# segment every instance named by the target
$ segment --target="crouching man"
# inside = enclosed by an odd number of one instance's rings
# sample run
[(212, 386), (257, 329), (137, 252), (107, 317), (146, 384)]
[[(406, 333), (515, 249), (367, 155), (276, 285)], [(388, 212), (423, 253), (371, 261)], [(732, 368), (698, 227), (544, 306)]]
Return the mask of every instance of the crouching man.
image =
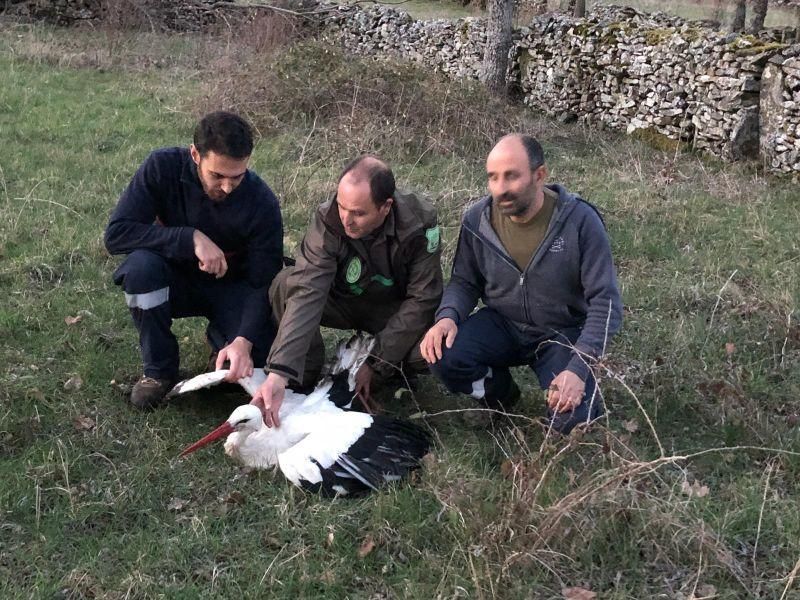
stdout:
[[(608, 239), (602, 220), (594, 207), (558, 185), (545, 185), (547, 173), (541, 144), (527, 135), (510, 135), (501, 139), (487, 156), (488, 195), (467, 210), (463, 218), (451, 278), (436, 314), (436, 323), (421, 341), (421, 354), (430, 364), (430, 369), (450, 391), (469, 394), (491, 409), (509, 409), (521, 394), (510, 373), (510, 366), (528, 365), (536, 374), (543, 390), (547, 390), (547, 414), (551, 428), (567, 434), (575, 425), (592, 421), (603, 413), (603, 404), (590, 365), (600, 357), (621, 322), (621, 301)], [(486, 306), (472, 314), (480, 298)]]
[(308, 387), (317, 382), (324, 360), (324, 345), (319, 329), (320, 325), (341, 329), (358, 329), (374, 334), (376, 340), (371, 355), (356, 374), (356, 394), (368, 411), (372, 410), (371, 397), (375, 375), (384, 380), (396, 373), (428, 370), (419, 352), (419, 341), (430, 326), (442, 293), (441, 251), (436, 211), (430, 203), (414, 195), (396, 190), (393, 173), (385, 163), (373, 156), (362, 156), (346, 166), (340, 177), (335, 197), (319, 207), (297, 253), (295, 266), (285, 269), (274, 280), (270, 293), (279, 329), (267, 361), (268, 377), (251, 401), (262, 409), (267, 426), (279, 426), (278, 414), (287, 385)]
[(240, 117), (230, 113), (218, 112), (205, 116), (195, 128), (193, 144), (188, 148), (166, 148), (154, 151), (141, 166), (117, 203), (104, 235), (108, 252), (128, 256), (114, 274), (114, 282), (121, 286), (139, 336), (144, 375), (132, 388), (131, 403), (138, 408), (152, 408), (160, 404), (178, 378), (179, 348), (171, 327), (173, 318), (200, 316), (208, 318), (207, 339), (216, 356), (214, 369), (230, 362), (230, 382), (253, 372), (253, 365), (263, 366), (275, 335), (266, 291), (282, 265), (283, 228), (278, 201), (268, 186), (247, 167), (254, 144), (251, 127)]

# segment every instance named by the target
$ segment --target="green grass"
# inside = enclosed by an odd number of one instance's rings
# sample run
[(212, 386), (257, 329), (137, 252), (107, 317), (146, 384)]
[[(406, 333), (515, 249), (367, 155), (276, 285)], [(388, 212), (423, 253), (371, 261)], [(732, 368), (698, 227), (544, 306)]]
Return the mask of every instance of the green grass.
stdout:
[[(790, 597), (799, 589), (787, 579), (800, 554), (798, 399), (800, 394), (799, 211), (794, 183), (765, 177), (752, 165), (724, 165), (689, 154), (664, 153), (619, 135), (557, 124), (518, 109), (493, 105), (480, 89), (407, 68), (351, 60), (305, 43), (282, 55), (231, 62), (225, 41), (186, 37), (168, 39), (5, 27), (2, 32), (0, 112), (0, 333), (0, 596), (4, 598), (296, 597), (363, 598), (560, 598), (562, 587), (582, 586), (610, 599), (682, 597), (712, 585), (719, 598)], [(226, 460), (219, 447), (178, 462), (178, 451), (225, 418), (242, 397), (207, 393), (147, 415), (128, 408), (124, 395), (140, 369), (135, 335), (119, 291), (109, 279), (118, 260), (107, 257), (100, 241), (107, 216), (139, 162), (156, 146), (187, 143), (197, 112), (217, 103), (247, 112), (262, 133), (253, 164), (281, 197), (287, 219), (287, 250), (299, 241), (313, 206), (325, 196), (341, 163), (360, 149), (377, 149), (392, 163), (403, 186), (429, 193), (441, 207), (448, 261), (452, 254), (461, 206), (484, 191), (483, 157), (503, 127), (530, 130), (544, 142), (552, 175), (602, 208), (611, 235), (626, 307), (625, 324), (601, 370), (610, 413), (607, 423), (565, 440), (546, 438), (532, 421), (544, 410), (530, 375), (519, 371), (526, 392), (514, 426), (501, 424), (490, 431), (465, 424), (459, 413), (433, 414), (472, 406), (424, 377), (412, 402), (381, 397), (392, 414), (426, 413), (437, 443), (417, 481), (365, 499), (333, 502), (293, 489), (277, 474), (242, 470)], [(200, 371), (205, 361), (201, 321), (178, 322), (185, 369)], [(683, 484), (709, 487), (707, 495), (687, 495)], [(358, 549), (371, 538), (376, 549), (361, 558)], [(314, 89), (301, 85), (315, 71)]]

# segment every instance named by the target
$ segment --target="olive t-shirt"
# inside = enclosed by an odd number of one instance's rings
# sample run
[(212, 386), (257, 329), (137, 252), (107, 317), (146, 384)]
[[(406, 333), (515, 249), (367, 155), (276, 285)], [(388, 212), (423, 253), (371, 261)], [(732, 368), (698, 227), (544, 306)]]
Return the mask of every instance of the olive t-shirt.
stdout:
[(532, 219), (524, 223), (518, 223), (513, 221), (492, 206), (491, 215), (491, 224), (501, 241), (505, 249), (515, 262), (521, 271), (525, 270), (545, 236), (552, 216), (558, 195), (548, 188), (544, 188), (544, 201), (542, 206)]

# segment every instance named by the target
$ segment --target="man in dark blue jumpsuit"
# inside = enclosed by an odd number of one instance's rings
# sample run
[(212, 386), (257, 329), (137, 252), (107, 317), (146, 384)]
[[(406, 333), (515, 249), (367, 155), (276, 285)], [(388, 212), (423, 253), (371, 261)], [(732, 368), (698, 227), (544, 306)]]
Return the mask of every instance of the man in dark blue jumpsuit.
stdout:
[(166, 148), (154, 151), (141, 166), (119, 200), (105, 232), (105, 243), (109, 253), (129, 255), (114, 274), (114, 282), (121, 286), (140, 338), (144, 375), (133, 388), (131, 402), (140, 409), (156, 407), (178, 378), (179, 356), (177, 340), (171, 331), (172, 318), (203, 316), (210, 320), (206, 332), (209, 343), (217, 353), (216, 368), (230, 362), (229, 381), (252, 374), (254, 364), (263, 366), (275, 333), (266, 291), (282, 265), (283, 231), (279, 204), (269, 186), (247, 167), (253, 147), (252, 130), (245, 120), (231, 113), (217, 112), (205, 116), (195, 128), (193, 144), (188, 148)]

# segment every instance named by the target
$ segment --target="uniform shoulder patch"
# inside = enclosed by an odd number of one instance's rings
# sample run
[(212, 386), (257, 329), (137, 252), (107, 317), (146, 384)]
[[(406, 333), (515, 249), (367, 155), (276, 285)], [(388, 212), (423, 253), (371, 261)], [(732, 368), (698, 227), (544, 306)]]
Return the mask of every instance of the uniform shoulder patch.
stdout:
[(425, 230), (425, 234), (427, 241), (427, 250), (430, 254), (436, 252), (439, 247), (440, 243), (440, 229), (438, 225), (431, 228)]
[(350, 260), (346, 269), (345, 276), (347, 282), (351, 284), (355, 283), (359, 280), (361, 276), (362, 268), (361, 262), (359, 257), (353, 256)]

